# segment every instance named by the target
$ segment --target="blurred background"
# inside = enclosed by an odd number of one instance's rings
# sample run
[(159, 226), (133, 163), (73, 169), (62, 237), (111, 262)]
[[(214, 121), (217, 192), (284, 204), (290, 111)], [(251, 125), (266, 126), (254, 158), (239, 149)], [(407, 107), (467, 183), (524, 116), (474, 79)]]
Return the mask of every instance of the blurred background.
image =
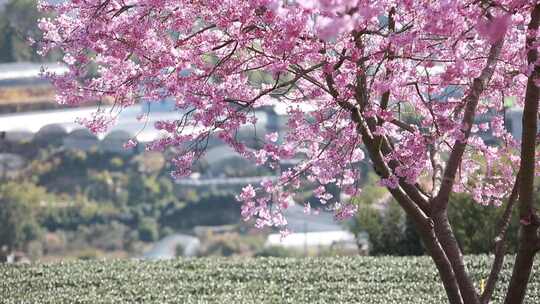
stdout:
[[(363, 164), (362, 195), (356, 198), (344, 198), (335, 187), (330, 187), (335, 198), (355, 200), (361, 207), (358, 215), (348, 222), (338, 222), (313, 195), (314, 185), (299, 190), (286, 214), (292, 235), (281, 241), (279, 231), (257, 229), (240, 219), (240, 205), (234, 197), (247, 184), (258, 184), (264, 179), (273, 179), (281, 171), (301, 161), (300, 157), (280, 164), (277, 169), (258, 167), (242, 158), (218, 140), (210, 140), (206, 157), (198, 163), (195, 172), (187, 178), (175, 180), (170, 177), (169, 153), (146, 152), (144, 146), (159, 135), (152, 127), (155, 121), (177, 117), (173, 103), (166, 100), (159, 103), (139, 104), (122, 112), (115, 127), (105, 134), (96, 136), (74, 122), (76, 117), (88, 117), (98, 106), (91, 104), (83, 108), (69, 108), (55, 103), (54, 90), (48, 82), (40, 77), (42, 67), (61, 73), (67, 69), (59, 61), (63, 54), (54, 53), (42, 58), (28, 41), (41, 39), (36, 20), (41, 17), (34, 0), (0, 0), (0, 262), (48, 262), (69, 259), (131, 258), (144, 259), (168, 259), (180, 256), (241, 256), (245, 257), (272, 256), (288, 257), (346, 255), (422, 255), (424, 249), (411, 223), (385, 190), (377, 185), (377, 180), (367, 164)], [(465, 253), (487, 253), (495, 232), (483, 224), (497, 217), (499, 210), (471, 203), (470, 197), (464, 195), (452, 198), (462, 207), (451, 210), (451, 219), (455, 225), (460, 244)], [(286, 132), (286, 119), (277, 108), (259, 108), (257, 126), (244, 128), (239, 137), (255, 149), (265, 133), (276, 132), (282, 137)], [(519, 134), (520, 111), (509, 111), (507, 125), (515, 134)], [(122, 145), (134, 136), (140, 143), (135, 149), (125, 150)], [(321, 209), (318, 215), (309, 214), (303, 206), (308, 201), (313, 210)], [(137, 120), (140, 115), (147, 115), (146, 121)]]

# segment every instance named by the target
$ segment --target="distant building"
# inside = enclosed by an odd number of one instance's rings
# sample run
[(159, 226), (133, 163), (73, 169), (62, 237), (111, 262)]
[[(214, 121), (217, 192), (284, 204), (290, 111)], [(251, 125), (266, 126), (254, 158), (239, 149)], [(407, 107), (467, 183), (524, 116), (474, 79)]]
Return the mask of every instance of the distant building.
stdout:
[[(504, 115), (504, 127), (518, 142), (521, 138), (522, 129), (522, 125), (523, 109), (518, 107), (512, 107), (506, 109)], [(498, 145), (499, 143), (495, 137), (493, 137), (491, 129), (486, 130), (488, 131), (478, 131), (478, 135), (489, 145)], [(475, 124), (490, 123), (495, 115), (499, 115), (499, 113), (495, 114), (489, 112), (484, 114), (478, 115), (475, 119)]]
[(63, 65), (54, 63), (32, 63), (24, 62), (22, 63), (8, 63), (0, 64), (0, 113), (7, 113), (56, 108), (60, 106), (54, 102), (54, 90), (49, 81), (40, 76), (43, 69), (58, 74), (62, 74), (67, 71), (67, 67)]
[(41, 76), (42, 71), (45, 70), (58, 74), (62, 74), (68, 71), (67, 67), (64, 65), (56, 63), (39, 63), (20, 62), (16, 63), (0, 63), (0, 87), (19, 86), (25, 86), (43, 84), (49, 84), (49, 82)]
[(300, 251), (304, 250), (307, 255), (307, 252), (318, 251), (326, 249), (340, 249), (343, 251), (350, 252), (351, 254), (358, 253), (367, 253), (367, 241), (359, 243), (355, 236), (350, 232), (342, 230), (337, 231), (310, 232), (300, 233), (292, 233), (282, 239), (281, 234), (269, 234), (265, 243), (265, 247), (283, 247), (289, 249), (294, 249)]
[(350, 252), (362, 253), (367, 252), (368, 246), (367, 236), (357, 237), (344, 227), (344, 223), (335, 219), (332, 212), (322, 211), (318, 214), (309, 214), (304, 212), (304, 207), (291, 200), (291, 205), (282, 212), (288, 222), (287, 227), (292, 233), (283, 239), (279, 233), (270, 234), (265, 243), (265, 247), (282, 247), (290, 249), (310, 251), (316, 251), (326, 249), (341, 249)]
[(190, 235), (182, 234), (176, 234), (168, 236), (154, 244), (152, 248), (148, 251), (143, 254), (141, 258), (148, 260), (162, 260), (173, 259), (179, 256), (192, 257), (196, 256), (199, 251), (201, 244), (200, 240), (196, 237)]
[(517, 108), (512, 108), (507, 111), (505, 119), (506, 129), (512, 134), (514, 138), (519, 139), (521, 138), (522, 132), (522, 127), (523, 109)]

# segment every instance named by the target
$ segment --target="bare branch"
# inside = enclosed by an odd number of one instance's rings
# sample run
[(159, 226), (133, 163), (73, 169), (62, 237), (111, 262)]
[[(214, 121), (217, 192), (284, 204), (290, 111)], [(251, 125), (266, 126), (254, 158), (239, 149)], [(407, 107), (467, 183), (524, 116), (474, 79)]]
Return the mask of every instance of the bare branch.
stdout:
[(176, 43), (175, 47), (179, 47), (181, 45), (185, 42), (202, 33), (208, 30), (216, 27), (216, 25), (215, 24), (211, 24), (191, 34), (184, 38), (178, 40)]

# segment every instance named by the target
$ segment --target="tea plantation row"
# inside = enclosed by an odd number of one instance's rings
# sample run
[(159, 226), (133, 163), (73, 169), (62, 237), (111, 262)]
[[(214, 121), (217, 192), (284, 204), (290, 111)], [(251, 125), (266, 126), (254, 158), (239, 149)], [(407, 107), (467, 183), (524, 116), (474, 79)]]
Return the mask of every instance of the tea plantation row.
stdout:
[[(54, 264), (12, 265), (0, 265), (0, 303), (218, 303), (222, 304), (237, 303), (404, 303), (446, 303), (445, 294), (431, 261), (426, 257), (348, 257), (344, 258), (318, 258), (296, 259), (263, 258), (253, 259), (201, 259), (162, 261), (156, 262), (127, 260), (115, 261), (83, 261)], [(467, 257), (467, 263), (474, 276), (475, 283), (479, 286), (488, 273), (488, 264), (492, 259), (482, 256)], [(540, 261), (536, 261), (527, 295), (526, 303), (540, 303)], [(507, 257), (499, 287), (496, 292), (494, 303), (500, 302), (510, 277), (512, 257)]]

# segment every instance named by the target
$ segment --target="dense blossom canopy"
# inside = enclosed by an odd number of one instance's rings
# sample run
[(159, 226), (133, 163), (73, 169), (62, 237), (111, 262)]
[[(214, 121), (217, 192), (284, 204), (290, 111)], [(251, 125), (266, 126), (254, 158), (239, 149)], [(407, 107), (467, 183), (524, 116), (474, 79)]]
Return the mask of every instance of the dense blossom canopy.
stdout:
[[(40, 4), (43, 10), (57, 12), (57, 17), (41, 20), (40, 27), (44, 32), (42, 52), (57, 48), (64, 50), (64, 61), (71, 70), (65, 75), (50, 75), (58, 89), (58, 102), (77, 106), (88, 101), (110, 99), (119, 110), (141, 101), (175, 100), (179, 115), (177, 120), (160, 122), (154, 126), (167, 134), (148, 146), (154, 151), (173, 147), (177, 152), (174, 176), (187, 176), (194, 162), (204, 154), (205, 142), (214, 135), (257, 164), (274, 166), (281, 160), (303, 155), (305, 161), (281, 173), (279, 180), (246, 187), (239, 197), (243, 204), (242, 213), (246, 219), (255, 218), (257, 226), (278, 226), (286, 228), (287, 223), (281, 212), (289, 204), (291, 194), (305, 182), (317, 184), (316, 195), (323, 203), (329, 202), (339, 218), (352, 215), (357, 207), (331, 196), (326, 186), (334, 183), (347, 195), (359, 195), (359, 163), (374, 161), (365, 154), (364, 146), (379, 146), (382, 160), (392, 169), (389, 174), (381, 173), (381, 184), (391, 188), (415, 186), (427, 197), (434, 197), (443, 182), (444, 162), (456, 146), (466, 143), (453, 188), (455, 192), (470, 192), (480, 204), (498, 204), (510, 193), (519, 162), (519, 144), (505, 128), (505, 112), (511, 104), (522, 106), (527, 79), (534, 67), (527, 63), (526, 37), (536, 38), (539, 33), (526, 30), (534, 0), (443, 0), (439, 1), (385, 0), (296, 0), (74, 0), (52, 5), (45, 1)], [(253, 109), (277, 104), (288, 113), (288, 131), (280, 142), (275, 134), (268, 134), (262, 149), (250, 150), (235, 136), (243, 125), (257, 123)], [(81, 121), (95, 132), (103, 131), (114, 122), (115, 113), (97, 112), (95, 116)], [(470, 112), (468, 100), (479, 100)], [(487, 137), (498, 144), (486, 144)]]

